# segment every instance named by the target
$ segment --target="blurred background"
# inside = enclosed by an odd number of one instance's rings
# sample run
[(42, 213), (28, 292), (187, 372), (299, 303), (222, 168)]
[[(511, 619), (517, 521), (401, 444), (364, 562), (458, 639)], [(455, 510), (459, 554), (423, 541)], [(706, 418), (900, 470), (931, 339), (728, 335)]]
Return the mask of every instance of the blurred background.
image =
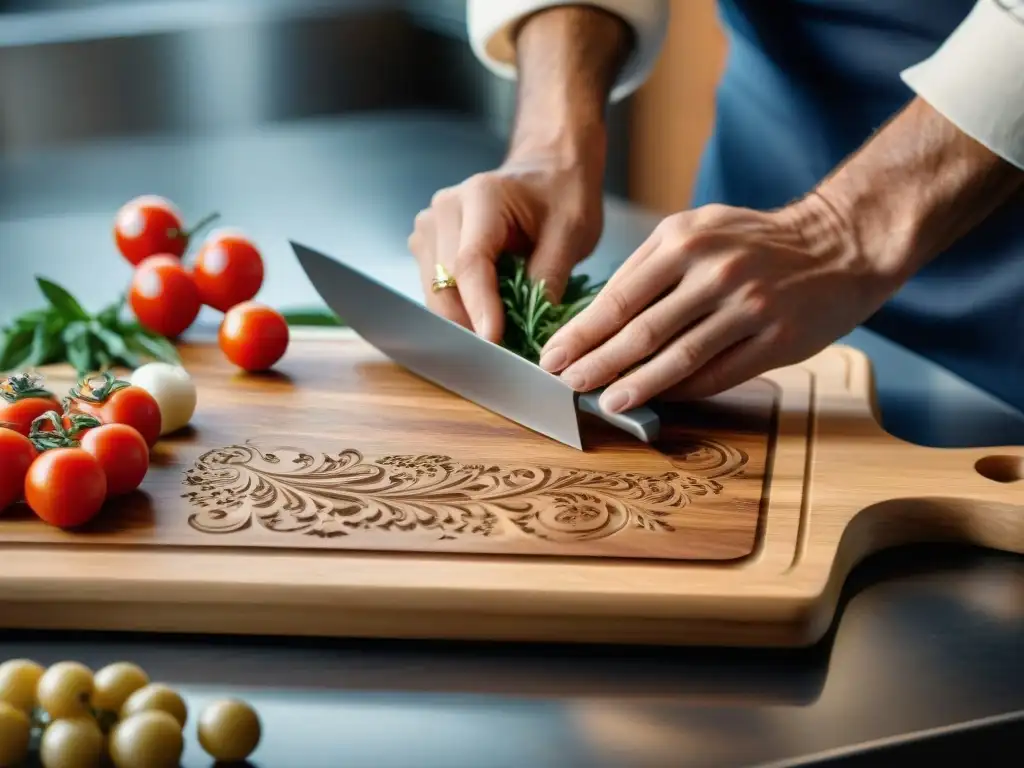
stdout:
[[(494, 77), (473, 57), (466, 39), (465, 0), (0, 0), (0, 322), (40, 301), (31, 277), (40, 273), (65, 284), (91, 309), (111, 300), (123, 289), (131, 270), (114, 249), (111, 228), (116, 209), (135, 195), (158, 194), (172, 199), (192, 224), (211, 210), (222, 213), (221, 224), (241, 228), (257, 240), (267, 261), (269, 276), (259, 298), (277, 306), (308, 305), (319, 301), (294, 263), (289, 238), (355, 262), (404, 291), (419, 295), (419, 282), (405, 243), (414, 217), (436, 190), (501, 161), (514, 104), (514, 85)], [(609, 271), (641, 241), (657, 218), (651, 212), (685, 208), (702, 145), (711, 127), (713, 92), (725, 52), (712, 0), (687, 0), (673, 5), (672, 29), (657, 72), (639, 94), (611, 109), (612, 146), (607, 181), (609, 216), (605, 237), (586, 270), (595, 275)]]

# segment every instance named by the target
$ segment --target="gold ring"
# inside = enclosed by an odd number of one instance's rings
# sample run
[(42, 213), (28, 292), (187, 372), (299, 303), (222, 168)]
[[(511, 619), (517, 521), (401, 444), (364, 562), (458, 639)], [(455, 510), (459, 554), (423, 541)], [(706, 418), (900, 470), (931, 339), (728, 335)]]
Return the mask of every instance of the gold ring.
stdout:
[(438, 292), (447, 289), (456, 287), (456, 279), (447, 271), (443, 265), (437, 264), (435, 268), (436, 275), (432, 281), (431, 285), (433, 292)]

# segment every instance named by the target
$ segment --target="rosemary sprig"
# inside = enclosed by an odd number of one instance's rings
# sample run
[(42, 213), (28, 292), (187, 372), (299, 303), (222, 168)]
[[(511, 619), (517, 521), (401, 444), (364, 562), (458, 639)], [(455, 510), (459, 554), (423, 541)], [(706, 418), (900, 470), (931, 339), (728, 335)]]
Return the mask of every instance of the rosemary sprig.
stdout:
[(593, 284), (587, 275), (572, 275), (560, 304), (554, 304), (548, 300), (544, 281), (531, 281), (527, 274), (525, 261), (522, 257), (505, 256), (499, 263), (499, 290), (506, 312), (506, 324), (502, 345), (519, 355), (535, 363), (539, 362), (541, 350), (555, 332), (589, 305), (601, 290), (604, 284)]
[(0, 371), (25, 370), (53, 363), (70, 363), (79, 375), (120, 365), (135, 368), (146, 358), (176, 364), (181, 363), (177, 351), (169, 340), (144, 328), (138, 322), (122, 317), (125, 296), (94, 315), (87, 312), (76, 298), (60, 285), (38, 276), (36, 281), (48, 304), (44, 307), (26, 312), (13, 319), (8, 326), (0, 329)]

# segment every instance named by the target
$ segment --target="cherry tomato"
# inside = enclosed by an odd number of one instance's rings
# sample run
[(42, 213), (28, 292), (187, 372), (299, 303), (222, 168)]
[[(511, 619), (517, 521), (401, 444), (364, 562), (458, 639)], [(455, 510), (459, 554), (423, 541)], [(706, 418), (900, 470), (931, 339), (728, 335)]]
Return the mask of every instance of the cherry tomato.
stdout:
[(229, 230), (219, 230), (210, 234), (199, 251), (192, 272), (202, 303), (224, 312), (232, 307), (255, 297), (262, 285), (264, 277), (264, 264), (261, 254), (254, 244), (241, 233)]
[(23, 497), (25, 479), (31, 465), (39, 453), (29, 438), (13, 430), (0, 427), (0, 513)]
[(114, 229), (115, 241), (120, 252), (131, 264), (137, 265), (145, 259), (156, 254), (168, 254), (179, 257), (185, 252), (188, 240), (182, 216), (175, 205), (165, 198), (154, 195), (144, 195), (130, 200), (116, 214)]
[(31, 424), (35, 419), (52, 410), (61, 412), (61, 405), (54, 394), (43, 388), (41, 378), (26, 374), (15, 374), (0, 382), (0, 425), (14, 430), (26, 436), (30, 434)]
[(44, 521), (59, 528), (75, 528), (91, 520), (102, 508), (107, 492), (107, 481), (102, 467), (95, 457), (81, 448), (55, 448), (40, 455), (32, 464), (25, 479), (25, 498), (30, 508)]
[(262, 371), (271, 368), (286, 352), (289, 342), (289, 328), (282, 315), (268, 306), (249, 301), (232, 307), (225, 315), (218, 334), (220, 348), (231, 362), (247, 371)]
[(134, 428), (125, 424), (109, 423), (86, 431), (80, 442), (81, 448), (94, 456), (103, 468), (107, 481), (107, 498), (129, 493), (137, 489), (144, 479), (149, 467), (149, 447), (140, 433)]
[(140, 324), (151, 331), (169, 338), (177, 337), (192, 325), (199, 313), (201, 306), (198, 289), (190, 274), (176, 257), (169, 255), (159, 255), (147, 258), (136, 268), (129, 290), (129, 303)]
[[(126, 381), (117, 379), (108, 372), (101, 377), (102, 382), (95, 379), (85, 379), (77, 387), (70, 389), (70, 403), (73, 410), (93, 416), (104, 424), (122, 424), (132, 427), (139, 432), (148, 447), (154, 446), (161, 435), (162, 418), (158, 402), (149, 392)], [(77, 437), (82, 439), (90, 433), (83, 430)]]

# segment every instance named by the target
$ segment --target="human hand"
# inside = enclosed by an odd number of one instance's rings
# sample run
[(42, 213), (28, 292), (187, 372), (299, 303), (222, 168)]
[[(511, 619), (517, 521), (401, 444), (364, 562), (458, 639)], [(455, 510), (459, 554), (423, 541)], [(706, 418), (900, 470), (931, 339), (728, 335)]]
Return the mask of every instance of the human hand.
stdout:
[(715, 205), (668, 216), (614, 275), (591, 305), (557, 332), (546, 345), (540, 363), (580, 392), (607, 385), (600, 406), (610, 414), (636, 407), (659, 395), (681, 399), (711, 396), (775, 368), (802, 361), (850, 331), (876, 311), (899, 285), (893, 275), (865, 257), (831, 209), (814, 197), (772, 213)]
[[(497, 261), (504, 251), (514, 251), (526, 256), (529, 276), (535, 280), (543, 279), (552, 301), (560, 300), (573, 267), (593, 250), (601, 234), (603, 200), (599, 173), (584, 163), (566, 162), (554, 156), (514, 157), (495, 171), (478, 174), (459, 184), (435, 193), (429, 208), (418, 213), (408, 244), (419, 264), (427, 305), (434, 311), (473, 330), (494, 343), (503, 338), (505, 315), (498, 288)], [(439, 263), (456, 279), (457, 287), (434, 293), (430, 287)]]

